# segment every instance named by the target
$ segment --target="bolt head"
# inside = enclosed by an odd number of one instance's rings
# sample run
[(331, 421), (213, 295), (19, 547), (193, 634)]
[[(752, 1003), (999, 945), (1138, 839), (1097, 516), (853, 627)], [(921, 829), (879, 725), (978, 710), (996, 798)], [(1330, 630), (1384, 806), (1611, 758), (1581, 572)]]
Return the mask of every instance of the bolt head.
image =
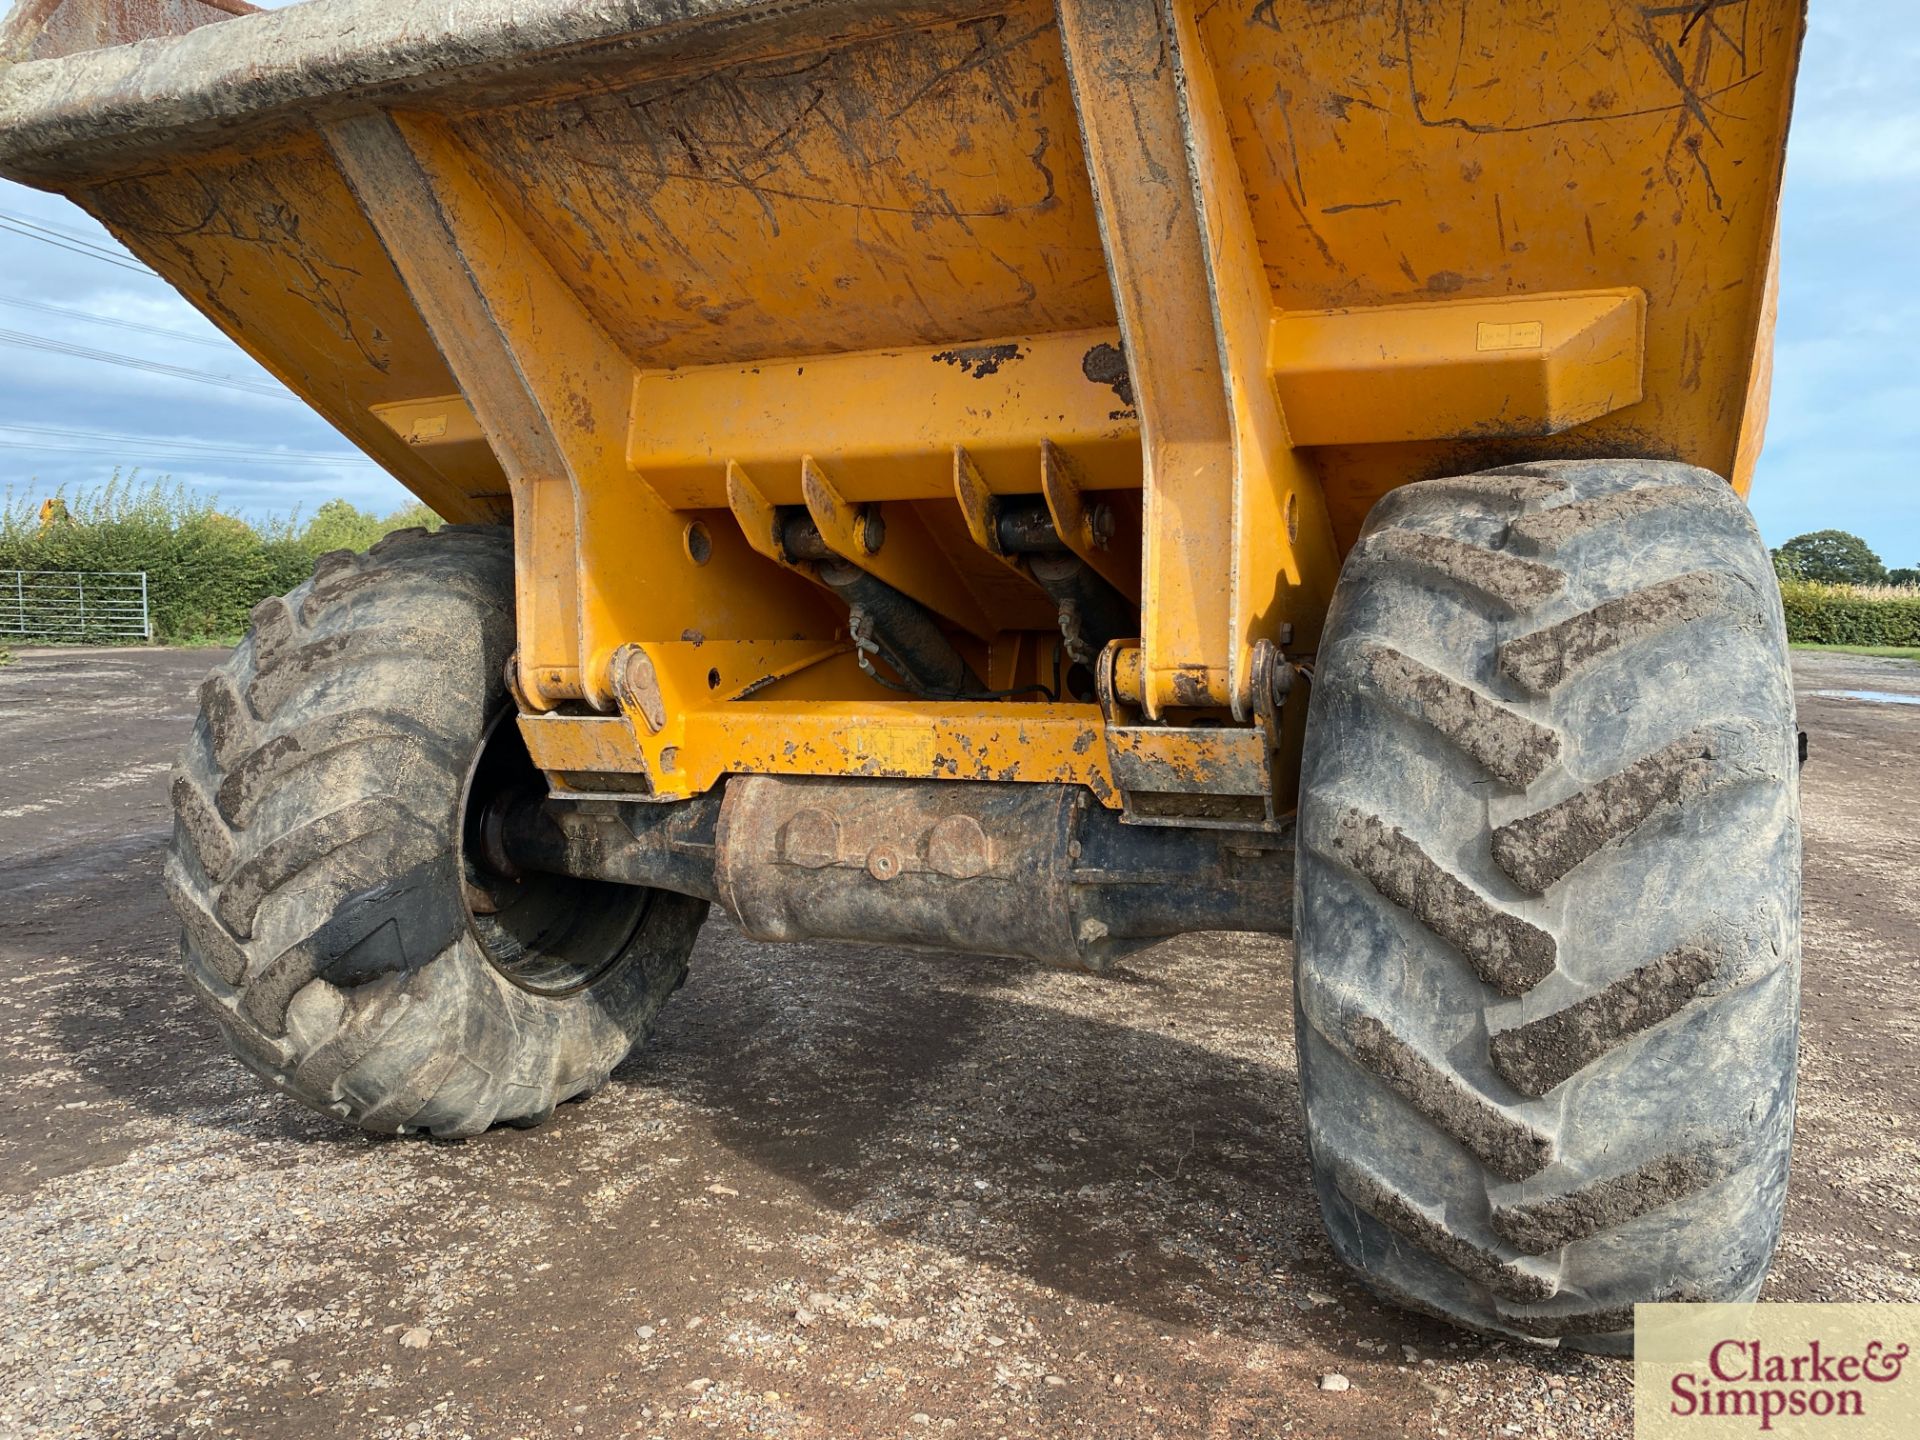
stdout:
[(1110, 505), (1103, 503), (1096, 503), (1087, 511), (1087, 520), (1090, 536), (1096, 547), (1105, 548), (1114, 536), (1116, 529), (1116, 521), (1113, 509)]

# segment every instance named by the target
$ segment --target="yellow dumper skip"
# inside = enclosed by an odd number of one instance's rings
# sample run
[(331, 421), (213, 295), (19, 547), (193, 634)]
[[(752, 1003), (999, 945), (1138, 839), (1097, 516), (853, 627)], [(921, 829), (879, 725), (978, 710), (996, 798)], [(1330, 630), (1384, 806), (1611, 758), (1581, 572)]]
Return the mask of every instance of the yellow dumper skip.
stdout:
[[(231, 21), (247, 6), (59, 6), (99, 43), (160, 22), (187, 32), (146, 45), (32, 59), (51, 48), (35, 5), (14, 20), (16, 56), (0, 83), (0, 165), (21, 180), (61, 190), (429, 504), (451, 519), (516, 521), (520, 634), (517, 679), (535, 755), (555, 773), (643, 775), (654, 794), (700, 791), (737, 772), (1072, 779), (1121, 804), (1106, 744), (1074, 749), (1087, 725), (1104, 726), (1087, 684), (1065, 685), (1056, 605), (980, 521), (1004, 497), (1044, 496), (1063, 533), (1140, 608), (1111, 701), (1152, 725), (1171, 711), (1259, 725), (1256, 649), (1310, 655), (1340, 558), (1379, 495), (1397, 484), (1511, 461), (1593, 453), (1685, 458), (1746, 487), (1764, 422), (1774, 236), (1799, 3), (317, 4)], [(886, 541), (843, 559), (878, 573), (933, 614), (979, 682), (1000, 698), (942, 703), (884, 690), (853, 661), (843, 609), (767, 532), (770, 512), (877, 512)], [(624, 701), (620, 677), (638, 663), (660, 692), (657, 716)], [(1068, 533), (1088, 497), (1100, 497), (1115, 532), (1098, 542)], [(870, 719), (914, 738), (854, 751), (848, 738)]]

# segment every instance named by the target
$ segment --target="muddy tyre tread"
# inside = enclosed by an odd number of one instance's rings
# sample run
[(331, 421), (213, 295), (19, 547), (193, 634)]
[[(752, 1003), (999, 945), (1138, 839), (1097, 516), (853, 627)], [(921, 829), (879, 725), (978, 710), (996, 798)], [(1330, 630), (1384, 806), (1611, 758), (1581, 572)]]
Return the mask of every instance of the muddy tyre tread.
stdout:
[(1772, 566), (1743, 504), (1711, 473), (1662, 461), (1547, 462), (1401, 488), (1377, 506), (1343, 573), (1316, 664), (1303, 775), (1296, 936), (1297, 1040), (1316, 1184), (1335, 1251), (1385, 1296), (1467, 1327), (1600, 1351), (1628, 1350), (1634, 1302), (1751, 1299), (1763, 1280), (1783, 1211), (1797, 1035), (1799, 833), (1790, 675)]
[(180, 917), (187, 984), (215, 1017), (237, 1058), (272, 1085), (314, 1110), (379, 1132), (467, 1136), (496, 1124), (539, 1124), (560, 1102), (590, 1093), (644, 1036), (660, 1006), (680, 981), (706, 905), (681, 895), (654, 895), (628, 952), (580, 995), (541, 996), (511, 982), (489, 963), (465, 923), (454, 851), (461, 786), (491, 717), (505, 702), (503, 664), (513, 644), (511, 536), (492, 526), (392, 534), (365, 554), (331, 552), (291, 595), (256, 606), (250, 636), (201, 687), (201, 718), (173, 776), (177, 820), (165, 880)]

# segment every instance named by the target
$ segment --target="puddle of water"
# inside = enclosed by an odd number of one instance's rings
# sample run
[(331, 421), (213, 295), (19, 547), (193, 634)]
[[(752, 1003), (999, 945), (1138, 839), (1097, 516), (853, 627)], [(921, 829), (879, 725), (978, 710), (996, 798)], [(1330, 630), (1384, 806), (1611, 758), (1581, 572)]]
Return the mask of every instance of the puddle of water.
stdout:
[(1815, 690), (1808, 693), (1814, 697), (1853, 700), (1876, 704), (1909, 705), (1920, 706), (1920, 695), (1868, 690)]

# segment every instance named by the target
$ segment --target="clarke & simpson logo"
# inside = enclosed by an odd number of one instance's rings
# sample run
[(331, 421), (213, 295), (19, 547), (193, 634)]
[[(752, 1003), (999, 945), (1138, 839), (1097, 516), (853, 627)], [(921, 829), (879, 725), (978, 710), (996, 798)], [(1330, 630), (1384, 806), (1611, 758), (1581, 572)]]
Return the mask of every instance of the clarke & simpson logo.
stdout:
[(1717, 1343), (1709, 1350), (1705, 1372), (1681, 1372), (1669, 1380), (1671, 1415), (1752, 1417), (1759, 1431), (1771, 1431), (1780, 1417), (1866, 1416), (1870, 1388), (1899, 1380), (1911, 1346), (1871, 1340), (1857, 1353), (1831, 1354), (1815, 1339), (1796, 1354), (1773, 1353), (1757, 1340), (1727, 1339)]
[(1862, 1440), (1920, 1435), (1920, 1362), (1909, 1363), (1920, 1340), (1920, 1305), (1644, 1305), (1636, 1309), (1635, 1415), (1638, 1440), (1684, 1437), (1700, 1440), (1767, 1435), (1797, 1440), (1844, 1436)]

